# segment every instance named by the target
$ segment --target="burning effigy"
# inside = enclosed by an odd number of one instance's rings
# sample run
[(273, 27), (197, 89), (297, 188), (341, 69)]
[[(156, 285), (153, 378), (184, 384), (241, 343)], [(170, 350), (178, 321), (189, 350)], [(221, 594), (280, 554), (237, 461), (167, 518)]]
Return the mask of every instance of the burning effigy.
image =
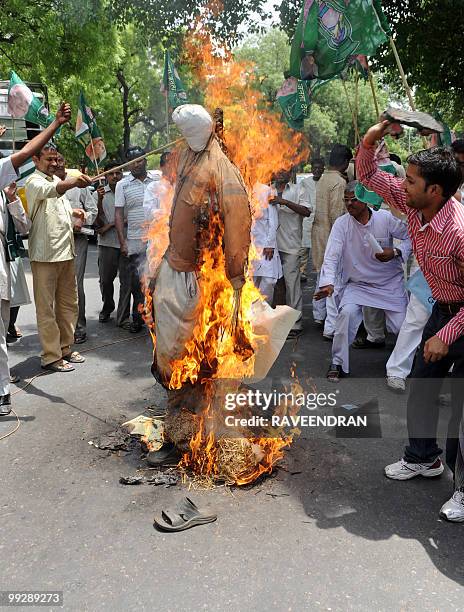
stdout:
[[(201, 105), (185, 104), (174, 110), (173, 120), (185, 141), (178, 152), (175, 193), (149, 229), (149, 267), (154, 280), (146, 300), (153, 313), (152, 333), (154, 344), (153, 374), (168, 392), (167, 411), (164, 421), (165, 452), (159, 451), (160, 462), (181, 455), (179, 466), (198, 476), (239, 484), (251, 482), (263, 473), (271, 473), (274, 464), (282, 457), (282, 449), (291, 443), (291, 436), (279, 433), (254, 434), (245, 427), (232, 432), (224, 426), (224, 399), (227, 394), (237, 393), (243, 381), (259, 378), (267, 373), (295, 319), (292, 309), (285, 307), (272, 317), (279, 320), (281, 338), (274, 344), (275, 352), (269, 351), (269, 329), (261, 325), (263, 299), (248, 273), (248, 266), (253, 253), (250, 237), (252, 217), (256, 204), (252, 199), (254, 185), (258, 182), (268, 183), (276, 168), (292, 165), (302, 153), (298, 136), (293, 142), (293, 157), (290, 145), (282, 141), (282, 127), (264, 107), (258, 108), (257, 92), (244, 91), (243, 106), (255, 109), (248, 116), (249, 133), (240, 138), (232, 128), (225, 139), (222, 111), (218, 108), (213, 116)], [(214, 63), (216, 77), (237, 78), (240, 84), (244, 76), (229, 59), (218, 59), (208, 50), (208, 60)], [(215, 79), (206, 79), (206, 93), (215, 91), (209, 100), (229, 105), (220, 96)], [(197, 53), (200, 46), (193, 44), (189, 51)], [(261, 142), (257, 146), (255, 138), (260, 131)], [(242, 131), (245, 127), (243, 120), (236, 125)], [(156, 452), (150, 463), (157, 464)], [(268, 153), (260, 156), (263, 145)], [(280, 154), (274, 148), (280, 142)], [(243, 414), (253, 407), (246, 406)]]

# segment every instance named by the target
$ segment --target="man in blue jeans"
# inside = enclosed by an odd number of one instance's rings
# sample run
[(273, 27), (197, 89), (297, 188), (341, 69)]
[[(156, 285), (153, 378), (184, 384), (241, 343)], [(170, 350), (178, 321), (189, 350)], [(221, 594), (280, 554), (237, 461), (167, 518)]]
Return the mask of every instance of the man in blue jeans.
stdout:
[(437, 147), (417, 152), (410, 157), (405, 180), (399, 179), (380, 170), (375, 160), (375, 145), (389, 130), (389, 122), (385, 121), (370, 128), (362, 141), (356, 161), (357, 177), (364, 185), (382, 196), (387, 203), (407, 215), (408, 231), (418, 263), (430, 287), (436, 303), (424, 330), (411, 380), (407, 415), (409, 443), (401, 460), (385, 467), (385, 474), (390, 479), (405, 480), (418, 476), (431, 477), (440, 475), (444, 469), (436, 439), (439, 413), (438, 398), (443, 381), (452, 365), (452, 412), (448, 428), (446, 451), (446, 461), (455, 476), (455, 493), (443, 506), (439, 514), (450, 521), (464, 522), (464, 443), (461, 428), (461, 445), (459, 441), (459, 429), (464, 401), (464, 276), (462, 272), (462, 261), (464, 257), (464, 207), (453, 197), (462, 181), (460, 168), (452, 152), (444, 148)]

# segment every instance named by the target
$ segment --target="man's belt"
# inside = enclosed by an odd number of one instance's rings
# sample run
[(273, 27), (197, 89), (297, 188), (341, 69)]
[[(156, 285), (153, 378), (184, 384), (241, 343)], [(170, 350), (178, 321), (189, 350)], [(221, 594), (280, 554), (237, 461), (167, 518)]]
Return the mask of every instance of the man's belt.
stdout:
[(449, 315), (456, 315), (460, 310), (460, 309), (464, 307), (464, 302), (455, 302), (449, 303), (441, 302), (437, 302), (439, 310), (444, 314)]

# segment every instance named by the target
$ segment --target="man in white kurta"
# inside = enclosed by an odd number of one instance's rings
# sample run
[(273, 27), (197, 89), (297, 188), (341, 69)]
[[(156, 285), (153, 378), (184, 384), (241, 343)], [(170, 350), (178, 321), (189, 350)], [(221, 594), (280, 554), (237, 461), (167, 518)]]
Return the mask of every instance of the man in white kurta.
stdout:
[(282, 268), (277, 243), (277, 232), (279, 223), (277, 205), (269, 203), (274, 194), (273, 189), (267, 185), (257, 183), (253, 190), (253, 205), (254, 211), (252, 229), (252, 241), (256, 251), (256, 257), (252, 262), (254, 283), (270, 305), (272, 305), (275, 285), (278, 279), (282, 277)]
[[(407, 301), (402, 263), (407, 260), (411, 249), (408, 237), (406, 224), (385, 210), (373, 211), (364, 203), (358, 201), (353, 194), (357, 182), (353, 181), (347, 185), (345, 192), (345, 204), (348, 212), (336, 220), (330, 234), (325, 253), (321, 274), (319, 298), (332, 294), (338, 270), (340, 270), (342, 287), (339, 296), (340, 301), (332, 349), (332, 362), (328, 375), (329, 380), (336, 381), (342, 376), (349, 373), (349, 347), (353, 341), (362, 319), (362, 306), (378, 307), (385, 311), (387, 326), (391, 332), (398, 333), (405, 317)], [(404, 253), (393, 247), (393, 238), (403, 240)], [(381, 249), (375, 247), (375, 241), (380, 245)]]
[(10, 300), (11, 296), (10, 265), (6, 253), (6, 240), (8, 228), (8, 210), (18, 233), (28, 233), (30, 226), (30, 222), (26, 215), (22, 204), (16, 193), (16, 186), (14, 182), (13, 184), (5, 188), (4, 194), (0, 192), (0, 238), (2, 243), (0, 247), (0, 416), (6, 415), (11, 412), (10, 389), (10, 377), (6, 339), (6, 332), (8, 328), (10, 316)]
[(286, 291), (286, 304), (299, 311), (301, 315), (294, 325), (288, 338), (297, 337), (302, 331), (302, 316), (303, 302), (301, 286), (299, 254), (302, 240), (302, 233), (303, 219), (311, 215), (310, 204), (306, 201), (304, 192), (299, 185), (290, 182), (291, 174), (285, 171), (281, 171), (276, 174), (274, 183), (277, 193), (272, 202), (277, 205), (279, 221), (279, 225), (277, 233), (277, 244), (282, 265)]
[(303, 218), (302, 242), (300, 252), (300, 262), (301, 282), (307, 281), (307, 268), (309, 260), (309, 254), (311, 247), (311, 234), (315, 215), (316, 201), (316, 186), (324, 171), (324, 159), (312, 159), (311, 166), (312, 175), (302, 180), (299, 184), (306, 200), (310, 204), (311, 216)]

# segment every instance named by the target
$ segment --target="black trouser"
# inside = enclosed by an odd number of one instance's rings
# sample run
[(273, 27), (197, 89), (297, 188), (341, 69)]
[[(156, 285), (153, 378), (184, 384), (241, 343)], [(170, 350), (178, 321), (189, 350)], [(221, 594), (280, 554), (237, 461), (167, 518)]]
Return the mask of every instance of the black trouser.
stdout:
[(130, 280), (129, 261), (127, 257), (121, 255), (119, 248), (99, 245), (98, 250), (98, 262), (100, 282), (100, 286), (103, 304), (101, 314), (109, 316), (113, 312), (115, 307), (114, 298), (114, 280), (119, 274), (120, 287), (116, 323), (120, 325), (129, 319), (130, 311), (131, 291)]
[(131, 292), (132, 290), (133, 303), (132, 314), (133, 322), (142, 322), (142, 316), (139, 310), (139, 306), (143, 307), (144, 303), (144, 296), (142, 290), (141, 278), (142, 276), (143, 268), (146, 258), (146, 252), (144, 249), (142, 252), (130, 255), (129, 258), (130, 272)]
[(439, 412), (438, 398), (443, 381), (450, 368), (454, 364), (451, 380), (451, 415), (448, 426), (446, 449), (446, 462), (454, 474), (459, 445), (459, 428), (463, 410), (464, 398), (464, 335), (449, 346), (448, 356), (434, 363), (425, 363), (423, 354), (425, 342), (433, 336), (451, 320), (454, 315), (442, 311), (436, 303), (425, 327), (412, 374), (412, 378), (407, 408), (407, 416), (409, 440), (409, 446), (405, 447), (404, 459), (409, 462), (416, 463), (423, 463), (434, 462), (442, 451), (438, 446), (436, 441)]

